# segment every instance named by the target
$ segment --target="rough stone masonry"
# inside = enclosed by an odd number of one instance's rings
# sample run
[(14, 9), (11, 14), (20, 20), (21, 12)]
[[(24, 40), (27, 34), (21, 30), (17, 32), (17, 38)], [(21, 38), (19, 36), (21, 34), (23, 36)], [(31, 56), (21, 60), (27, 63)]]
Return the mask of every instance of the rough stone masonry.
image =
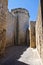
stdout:
[(5, 49), (6, 43), (6, 18), (7, 12), (6, 14), (7, 8), (8, 3), (7, 0), (0, 0), (0, 54), (3, 54)]

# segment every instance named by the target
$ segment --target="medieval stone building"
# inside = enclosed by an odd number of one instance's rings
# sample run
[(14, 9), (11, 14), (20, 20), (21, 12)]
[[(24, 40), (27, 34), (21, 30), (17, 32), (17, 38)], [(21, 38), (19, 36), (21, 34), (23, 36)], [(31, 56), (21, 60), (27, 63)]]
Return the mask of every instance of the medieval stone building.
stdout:
[(36, 24), (36, 46), (40, 55), (40, 56), (42, 60), (43, 63), (43, 0), (40, 0), (40, 2), (39, 6), (37, 19)]
[(28, 30), (29, 24), (29, 15), (28, 11), (24, 8), (22, 8), (12, 9), (10, 13), (7, 7), (8, 7), (8, 0), (0, 0), (0, 54), (4, 52), (3, 50), (5, 50), (5, 46), (6, 47), (14, 45), (29, 45), (29, 28)]
[[(18, 45), (30, 45), (28, 44), (29, 38), (29, 29), (28, 31), (29, 23), (29, 14), (27, 10), (23, 8), (19, 8), (15, 9), (12, 9), (10, 13), (7, 9), (7, 17), (6, 30), (6, 42), (7, 42), (6, 46), (9, 47), (7, 46)], [(27, 35), (28, 35), (28, 36), (27, 37)], [(27, 39), (27, 40), (26, 41), (26, 39)]]
[(6, 44), (6, 23), (7, 11), (7, 7), (8, 3), (7, 0), (0, 0), (0, 54), (2, 54), (4, 52)]
[(27, 36), (26, 36), (29, 25), (29, 14), (27, 10), (23, 8), (15, 8), (17, 9), (12, 9), (11, 12), (15, 17), (16, 18), (15, 25), (15, 29), (16, 27), (15, 32), (15, 43), (13, 44), (20, 45), (26, 45), (27, 40), (26, 42), (26, 40)]
[(7, 10), (7, 17), (6, 21), (7, 19), (6, 26), (6, 47), (14, 45), (14, 37), (15, 31), (14, 33), (15, 29), (15, 25), (16, 19), (14, 15), (10, 12)]
[(34, 21), (30, 21), (30, 47), (35, 48), (36, 46), (36, 39), (35, 28), (36, 22)]
[(30, 45), (30, 47), (35, 48), (36, 47), (39, 53), (43, 63), (43, 0), (40, 0), (39, 9), (38, 10), (38, 14), (36, 22), (31, 21), (30, 24), (30, 30), (28, 29), (29, 27), (29, 12), (25, 9), (24, 8), (20, 8), (12, 9), (10, 13), (7, 7), (8, 7), (8, 0), (0, 0), (0, 55), (3, 54), (3, 53), (5, 49), (5, 47), (11, 46), (14, 45)]
[(11, 12), (7, 11), (7, 20), (6, 27), (7, 25), (6, 30), (6, 35), (7, 41), (5, 42), (7, 42), (6, 46), (19, 45), (30, 45), (28, 44), (29, 40), (29, 29), (28, 31), (29, 23), (29, 14), (27, 10), (23, 8), (18, 8), (16, 9), (12, 9)]

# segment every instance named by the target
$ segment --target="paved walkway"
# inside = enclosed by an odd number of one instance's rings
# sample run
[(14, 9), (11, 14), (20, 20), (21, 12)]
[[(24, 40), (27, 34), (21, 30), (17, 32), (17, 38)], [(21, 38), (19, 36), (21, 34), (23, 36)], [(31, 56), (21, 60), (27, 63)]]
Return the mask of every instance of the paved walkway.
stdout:
[(29, 48), (25, 46), (12, 46), (14, 47), (10, 47), (6, 49), (6, 52), (5, 57), (1, 58), (0, 61), (0, 65), (42, 65), (41, 62), (40, 58), (39, 57), (38, 53), (36, 49)]

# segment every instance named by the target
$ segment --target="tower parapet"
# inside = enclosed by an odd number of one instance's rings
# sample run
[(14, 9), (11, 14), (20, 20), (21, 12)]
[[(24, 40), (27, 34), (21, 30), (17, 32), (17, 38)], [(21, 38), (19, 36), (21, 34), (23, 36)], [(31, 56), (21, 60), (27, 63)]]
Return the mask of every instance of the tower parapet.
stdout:
[(15, 8), (17, 9), (12, 9), (11, 11), (13, 14), (18, 13), (24, 13), (28, 15), (29, 17), (29, 13), (27, 9), (23, 8)]

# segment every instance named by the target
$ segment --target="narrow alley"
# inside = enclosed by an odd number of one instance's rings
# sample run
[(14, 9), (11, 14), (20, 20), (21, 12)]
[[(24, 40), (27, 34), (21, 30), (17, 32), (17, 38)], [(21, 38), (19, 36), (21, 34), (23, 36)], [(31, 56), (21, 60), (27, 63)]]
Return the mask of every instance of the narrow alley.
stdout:
[(25, 46), (12, 46), (14, 47), (10, 47), (6, 48), (6, 51), (4, 57), (3, 56), (0, 60), (0, 65), (42, 65), (41, 60), (38, 54), (37, 49), (35, 49)]

